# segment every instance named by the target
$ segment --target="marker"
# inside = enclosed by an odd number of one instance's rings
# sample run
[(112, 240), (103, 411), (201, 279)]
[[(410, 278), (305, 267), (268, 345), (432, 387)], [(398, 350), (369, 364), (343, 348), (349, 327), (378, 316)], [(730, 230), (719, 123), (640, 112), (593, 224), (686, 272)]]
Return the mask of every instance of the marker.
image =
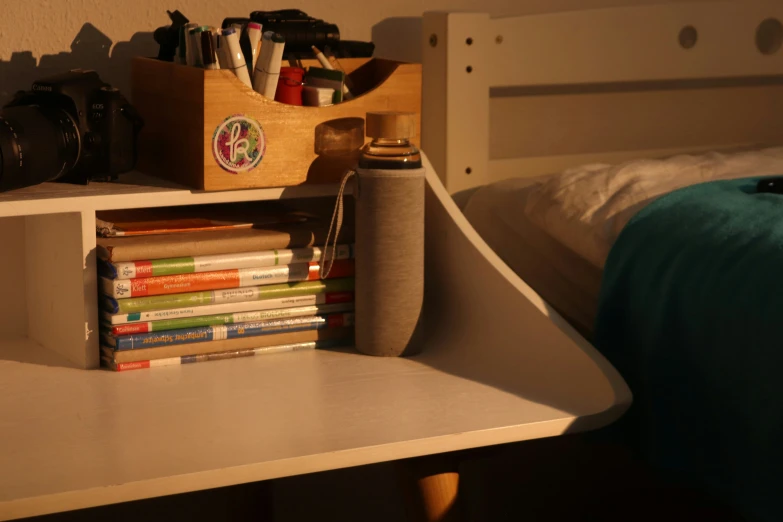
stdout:
[(215, 57), (216, 65), (217, 69), (223, 68), (220, 62), (218, 43), (220, 29), (213, 26), (210, 26), (209, 30), (212, 36), (212, 44), (213, 54)]
[(228, 57), (229, 67), (239, 79), (249, 87), (252, 87), (252, 85), (244, 57), (240, 47), (238, 36), (235, 29), (231, 28), (227, 28), (223, 30), (223, 41), (226, 45), (226, 52)]
[(197, 67), (203, 67), (201, 44), (201, 33), (209, 30), (209, 26), (200, 26), (193, 29), (191, 29), (189, 33), (193, 51), (193, 65)]
[(216, 42), (215, 47), (219, 65), (220, 69), (230, 69), (230, 63), (227, 51), (227, 44), (223, 35), (224, 29), (217, 28), (215, 33), (216, 35)]
[[(316, 58), (323, 68), (330, 70), (336, 70), (332, 64), (322, 52), (315, 46), (311, 46), (311, 48), (314, 53)], [(347, 100), (353, 98), (352, 94), (344, 82), (342, 87), (343, 97)]]
[(255, 91), (270, 99), (274, 99), (277, 87), (285, 43), (284, 37), (278, 33), (268, 32), (263, 33), (261, 53), (257, 61), (254, 73), (253, 87)]
[(186, 65), (195, 66), (195, 59), (193, 55), (193, 43), (190, 37), (190, 31), (195, 28), (198, 27), (198, 23), (188, 23), (183, 26), (184, 30), (185, 46)]
[(215, 70), (219, 68), (216, 62), (215, 49), (214, 51), (212, 35), (211, 31), (205, 31), (201, 33), (201, 40), (202, 62), (205, 69), (211, 70)]
[(326, 57), (316, 46), (312, 46), (311, 48), (314, 53), (317, 60), (324, 68), (332, 70), (335, 69)]
[(180, 26), (178, 34), (177, 63), (184, 65), (187, 64), (187, 59), (186, 30), (187, 30), (184, 26)]
[(247, 26), (247, 34), (251, 51), (251, 58), (252, 62), (251, 67), (254, 71), (257, 62), (259, 50), (259, 45), (262, 35), (262, 25), (254, 22), (249, 22)]

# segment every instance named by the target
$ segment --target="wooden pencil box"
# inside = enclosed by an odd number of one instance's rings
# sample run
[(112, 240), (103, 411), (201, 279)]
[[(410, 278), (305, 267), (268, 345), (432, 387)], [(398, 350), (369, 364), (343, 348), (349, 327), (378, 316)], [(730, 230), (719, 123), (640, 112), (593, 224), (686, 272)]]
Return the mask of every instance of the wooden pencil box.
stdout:
[[(207, 191), (299, 185), (305, 183), (336, 183), (352, 163), (360, 147), (366, 140), (363, 135), (364, 116), (369, 111), (407, 111), (421, 114), (421, 65), (378, 59), (341, 59), (341, 65), (347, 74), (354, 98), (332, 106), (316, 107), (287, 105), (265, 98), (248, 87), (227, 70), (208, 70), (140, 57), (132, 62), (132, 102), (146, 123), (139, 137), (138, 170), (194, 188)], [(335, 148), (335, 153), (324, 154), (322, 144), (346, 134), (342, 145)], [(420, 144), (420, 117), (418, 119), (415, 143)], [(307, 60), (301, 66), (319, 65), (316, 61)]]

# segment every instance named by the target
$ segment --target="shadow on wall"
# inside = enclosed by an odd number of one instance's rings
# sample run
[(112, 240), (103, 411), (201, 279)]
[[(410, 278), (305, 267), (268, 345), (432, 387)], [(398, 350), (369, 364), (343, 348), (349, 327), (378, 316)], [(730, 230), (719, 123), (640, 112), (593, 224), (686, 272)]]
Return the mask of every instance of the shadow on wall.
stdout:
[(42, 56), (38, 62), (31, 51), (20, 51), (12, 53), (10, 61), (0, 60), (0, 104), (4, 104), (12, 98), (15, 92), (22, 90), (29, 90), (33, 81), (78, 68), (95, 70), (100, 76), (102, 80), (120, 89), (126, 97), (130, 97), (130, 59), (136, 55), (157, 56), (157, 46), (151, 32), (139, 32), (133, 35), (130, 41), (118, 42), (113, 48), (111, 39), (90, 23), (85, 23), (75, 37), (71, 45), (71, 51)]
[(422, 41), (423, 21), (422, 17), (394, 17), (383, 20), (372, 27), (372, 40), (375, 45), (375, 57), (415, 63), (422, 63)]

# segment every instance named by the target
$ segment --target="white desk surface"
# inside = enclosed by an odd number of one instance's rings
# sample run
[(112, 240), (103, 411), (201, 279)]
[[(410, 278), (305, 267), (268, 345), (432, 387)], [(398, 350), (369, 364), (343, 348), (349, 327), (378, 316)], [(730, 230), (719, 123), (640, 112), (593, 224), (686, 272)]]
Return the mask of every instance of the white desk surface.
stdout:
[(275, 354), (250, 358), (117, 373), (58, 368), (12, 362), (0, 362), (0, 518), (6, 519), (266, 479), (545, 436), (566, 431), (577, 413), (601, 411), (611, 393), (608, 384), (601, 394), (584, 394), (564, 380), (555, 405), (526, 398), (523, 370), (518, 389), (504, 390), (485, 382), (438, 369), (443, 357), (423, 355), (420, 359), (380, 359), (348, 353), (316, 351)]

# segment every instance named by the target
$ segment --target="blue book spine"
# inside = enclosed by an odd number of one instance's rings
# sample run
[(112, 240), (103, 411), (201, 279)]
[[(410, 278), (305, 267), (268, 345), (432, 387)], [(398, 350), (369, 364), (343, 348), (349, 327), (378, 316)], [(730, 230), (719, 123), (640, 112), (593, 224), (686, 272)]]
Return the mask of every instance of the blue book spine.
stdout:
[(98, 259), (97, 262), (98, 274), (109, 279), (117, 279), (118, 275), (117, 271), (114, 265), (106, 260)]
[(115, 350), (127, 350), (196, 343), (278, 333), (350, 326), (353, 324), (353, 313), (339, 313), (327, 315), (231, 324), (206, 327), (200, 327), (176, 330), (119, 336), (104, 335), (106, 342)]

